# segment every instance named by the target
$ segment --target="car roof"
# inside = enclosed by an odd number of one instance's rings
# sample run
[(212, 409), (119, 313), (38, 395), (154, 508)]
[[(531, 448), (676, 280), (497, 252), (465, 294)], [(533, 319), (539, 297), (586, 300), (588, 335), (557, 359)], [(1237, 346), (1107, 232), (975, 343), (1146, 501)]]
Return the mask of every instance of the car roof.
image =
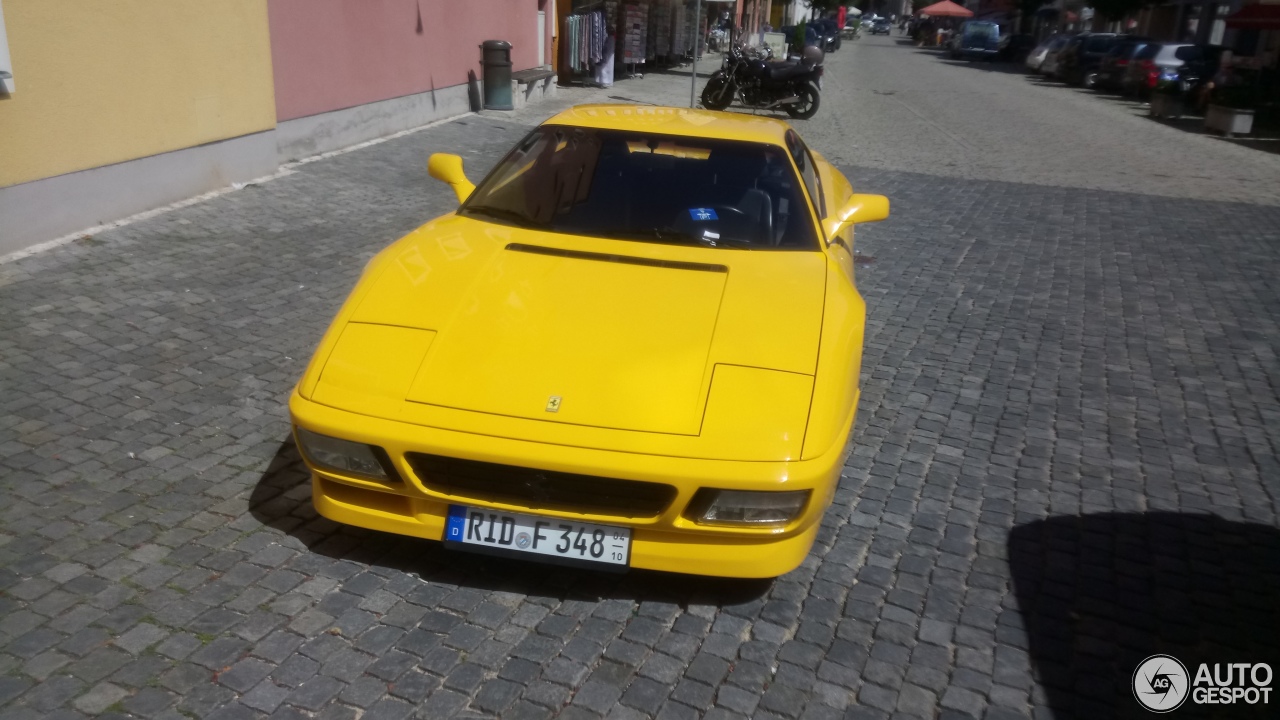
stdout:
[(677, 136), (752, 141), (786, 147), (785, 136), (790, 127), (786, 122), (777, 119), (743, 114), (685, 108), (626, 104), (586, 104), (573, 107), (546, 120), (543, 124), (645, 132)]

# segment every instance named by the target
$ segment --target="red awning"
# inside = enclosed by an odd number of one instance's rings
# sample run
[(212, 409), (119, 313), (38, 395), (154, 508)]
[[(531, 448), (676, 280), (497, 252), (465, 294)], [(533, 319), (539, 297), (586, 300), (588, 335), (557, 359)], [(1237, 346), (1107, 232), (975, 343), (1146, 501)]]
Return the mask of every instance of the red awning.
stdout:
[(926, 15), (932, 17), (972, 17), (974, 13), (971, 11), (949, 0), (942, 0), (942, 1), (928, 6), (918, 11), (920, 15)]
[(1280, 4), (1251, 4), (1243, 7), (1238, 11), (1226, 17), (1226, 26), (1233, 28), (1271, 30), (1280, 29)]

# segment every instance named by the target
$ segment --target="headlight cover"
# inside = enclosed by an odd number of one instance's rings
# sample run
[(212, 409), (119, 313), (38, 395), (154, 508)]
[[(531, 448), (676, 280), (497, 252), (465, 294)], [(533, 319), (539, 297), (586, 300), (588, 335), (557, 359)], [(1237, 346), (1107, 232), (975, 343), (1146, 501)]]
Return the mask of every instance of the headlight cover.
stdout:
[(810, 494), (810, 490), (794, 491), (740, 491), (703, 488), (698, 491), (690, 505), (692, 519), (699, 524), (730, 526), (784, 526), (801, 513), (807, 502)]
[(301, 450), (307, 460), (317, 467), (340, 473), (349, 474), (385, 482), (395, 479), (391, 477), (379, 456), (385, 456), (385, 451), (370, 445), (327, 436), (297, 426), (296, 431)]

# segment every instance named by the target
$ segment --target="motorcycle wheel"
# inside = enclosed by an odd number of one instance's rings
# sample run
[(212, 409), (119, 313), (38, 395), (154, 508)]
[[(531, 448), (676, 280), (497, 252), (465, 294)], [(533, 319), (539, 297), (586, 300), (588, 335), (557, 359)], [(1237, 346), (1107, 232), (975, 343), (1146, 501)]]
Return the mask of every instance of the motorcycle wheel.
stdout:
[(799, 88), (797, 94), (799, 101), (785, 106), (785, 110), (792, 118), (801, 119), (808, 119), (816, 115), (820, 102), (820, 95), (813, 83), (804, 83)]
[(734, 95), (726, 79), (722, 77), (712, 77), (704, 88), (701, 97), (702, 106), (711, 110), (723, 110), (731, 104)]

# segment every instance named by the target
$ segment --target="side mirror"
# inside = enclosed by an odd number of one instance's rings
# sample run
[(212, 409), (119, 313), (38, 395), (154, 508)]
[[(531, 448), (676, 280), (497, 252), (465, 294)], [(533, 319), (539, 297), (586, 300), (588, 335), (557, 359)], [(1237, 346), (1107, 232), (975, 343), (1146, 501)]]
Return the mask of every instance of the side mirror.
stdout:
[(455, 154), (435, 153), (428, 158), (428, 171), (430, 176), (447, 184), (452, 188), (456, 195), (460, 204), (465, 201), (474, 190), (476, 186), (467, 179), (463, 169), (463, 161), (461, 157)]
[(886, 219), (889, 215), (889, 199), (883, 195), (865, 194), (854, 194), (835, 215), (827, 219), (826, 224), (827, 237), (833, 237), (844, 230), (845, 226), (880, 221)]

